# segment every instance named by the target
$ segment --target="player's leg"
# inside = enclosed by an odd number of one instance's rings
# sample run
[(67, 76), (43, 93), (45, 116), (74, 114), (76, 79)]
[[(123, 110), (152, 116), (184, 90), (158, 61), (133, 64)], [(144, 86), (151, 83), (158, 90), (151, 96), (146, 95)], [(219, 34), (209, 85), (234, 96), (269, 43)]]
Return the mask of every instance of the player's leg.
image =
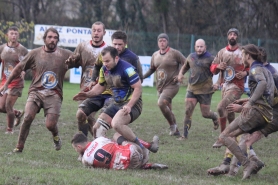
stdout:
[[(88, 135), (88, 131), (90, 126), (89, 124), (94, 124), (94, 114), (100, 109), (102, 108), (104, 103), (104, 99), (102, 99), (101, 95), (91, 98), (88, 98), (80, 103), (77, 111), (76, 116), (78, 124), (78, 130), (82, 132), (86, 136)], [(88, 119), (91, 122), (88, 124), (86, 124), (86, 120)], [(93, 116), (93, 117), (90, 117), (90, 115)]]
[[(8, 94), (8, 99), (10, 95), (11, 97), (11, 102), (6, 105), (7, 108), (8, 106), (9, 112), (7, 109), (7, 114), (10, 115), (11, 115), (11, 119), (15, 119), (14, 120), (14, 122), (12, 122), (13, 126), (18, 126), (20, 123), (21, 119), (23, 116), (24, 115), (24, 111), (20, 110), (22, 111), (14, 109), (14, 105), (18, 98), (19, 97), (21, 97), (23, 88), (11, 88)], [(12, 117), (13, 114), (13, 118)], [(7, 101), (6, 102), (7, 104)]]
[[(103, 104), (104, 103), (102, 107), (99, 111), (99, 114), (101, 114), (108, 106), (114, 102), (114, 101), (111, 95), (109, 94), (101, 94), (102, 100)], [(95, 112), (93, 112), (89, 115), (87, 119), (89, 126), (89, 132), (90, 132), (93, 137), (94, 135), (94, 130), (93, 128), (96, 122), (95, 116), (97, 112), (96, 110)]]
[(13, 128), (15, 119), (15, 109), (14, 111), (13, 107), (15, 103), (18, 98), (18, 97), (19, 96), (15, 95), (9, 93), (7, 96), (6, 100), (6, 104), (7, 120), (7, 132), (11, 132), (11, 133), (13, 132)]
[(159, 96), (158, 103), (158, 105), (163, 115), (166, 119), (167, 120), (169, 125), (170, 125), (170, 133), (168, 134), (172, 135), (179, 136), (180, 134), (178, 130), (175, 117), (172, 111), (172, 100), (178, 92), (179, 88), (179, 86), (168, 86), (164, 88), (162, 92)]
[(48, 113), (46, 115), (45, 122), (47, 129), (51, 132), (53, 137), (54, 147), (56, 150), (60, 150), (62, 146), (61, 139), (59, 135), (58, 127), (57, 125), (59, 117), (59, 115), (58, 114)]
[(218, 117), (217, 113), (210, 110), (210, 106), (212, 97), (212, 93), (210, 94), (203, 94), (197, 95), (197, 99), (200, 104), (200, 109), (203, 117), (209, 119), (211, 119), (213, 122), (214, 130), (217, 130), (219, 126)]
[(14, 152), (22, 152), (22, 151), (24, 147), (25, 142), (28, 136), (31, 124), (35, 117), (37, 113), (40, 109), (39, 105), (34, 101), (33, 100), (35, 99), (32, 99), (32, 95), (29, 95), (27, 102), (25, 106), (25, 112), (22, 124), (21, 124), (19, 133), (18, 140), (16, 147), (13, 151)]
[(193, 93), (188, 91), (186, 94), (185, 103), (185, 111), (184, 126), (184, 130), (183, 137), (180, 137), (179, 140), (183, 140), (188, 138), (188, 132), (191, 127), (192, 119), (192, 115), (194, 111), (195, 107), (197, 103), (197, 100)]
[[(138, 139), (141, 144), (150, 151), (154, 153), (156, 153), (158, 151), (159, 147), (159, 138), (156, 134), (153, 138), (152, 142), (148, 142), (143, 140), (139, 138)], [(119, 144), (121, 145), (124, 141), (127, 141), (127, 139), (123, 137), (123, 136), (116, 132), (113, 137), (113, 140)]]
[(226, 90), (225, 89), (223, 90), (222, 95), (222, 99), (219, 103), (217, 107), (217, 111), (219, 115), (219, 120), (221, 133), (226, 127), (226, 121), (228, 117), (229, 122), (232, 122), (234, 118), (234, 113), (228, 113), (227, 109), (226, 108), (229, 104), (234, 102), (235, 100), (240, 99), (241, 95), (242, 95), (242, 91), (240, 89), (236, 88), (232, 89)]
[(62, 101), (59, 95), (57, 94), (50, 96), (45, 96), (41, 95), (40, 97), (43, 101), (43, 107), (44, 111), (46, 128), (51, 132), (53, 137), (54, 147), (56, 150), (60, 150), (62, 146), (61, 139), (59, 135), (58, 126), (57, 126), (61, 108), (62, 104)]

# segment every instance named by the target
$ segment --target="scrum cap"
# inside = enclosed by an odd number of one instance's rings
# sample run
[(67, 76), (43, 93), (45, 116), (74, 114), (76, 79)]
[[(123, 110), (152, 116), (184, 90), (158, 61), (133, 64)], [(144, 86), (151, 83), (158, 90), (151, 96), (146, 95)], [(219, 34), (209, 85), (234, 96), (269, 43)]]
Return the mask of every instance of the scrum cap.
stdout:
[(169, 40), (169, 38), (167, 34), (166, 33), (162, 33), (158, 35), (157, 40), (157, 41), (161, 38), (165, 38), (168, 42)]

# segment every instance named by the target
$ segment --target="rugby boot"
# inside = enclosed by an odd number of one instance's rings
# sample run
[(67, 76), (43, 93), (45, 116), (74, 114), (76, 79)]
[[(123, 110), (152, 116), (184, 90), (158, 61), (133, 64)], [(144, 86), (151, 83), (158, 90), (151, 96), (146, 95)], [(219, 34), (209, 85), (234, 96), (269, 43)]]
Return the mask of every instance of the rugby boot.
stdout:
[(228, 172), (227, 176), (232, 177), (236, 176), (240, 168), (240, 165), (237, 163), (239, 163), (238, 159), (234, 156), (233, 156), (230, 166), (229, 172)]
[(219, 141), (221, 140), (218, 138), (216, 142), (213, 144), (213, 148), (221, 148), (222, 145), (223, 147), (223, 143)]
[(155, 163), (147, 163), (141, 168), (144, 169), (156, 169), (154, 170), (161, 169), (168, 169), (168, 166), (163, 164)]
[(260, 160), (259, 159), (256, 155), (251, 155), (253, 156), (250, 156), (249, 160), (251, 161), (255, 161), (257, 164), (257, 168), (251, 173), (253, 174), (257, 174), (264, 166), (265, 168), (265, 164)]
[(217, 119), (219, 119), (217, 114), (218, 113), (214, 112), (215, 119), (211, 119), (213, 120), (214, 127), (213, 125), (214, 130), (217, 130), (219, 127), (219, 120)]
[(219, 166), (212, 168), (211, 168), (207, 170), (207, 174), (210, 175), (216, 176), (218, 175), (227, 174), (229, 172), (230, 168), (230, 164), (228, 162), (224, 161), (223, 160), (223, 164), (222, 162)]
[(251, 175), (257, 168), (257, 163), (254, 161), (250, 161), (248, 160), (243, 166), (243, 176), (242, 180), (249, 179)]
[(61, 149), (62, 145), (62, 144), (61, 140), (59, 136), (55, 136), (54, 138), (53, 136), (54, 147), (56, 151), (57, 149), (57, 151)]
[(178, 131), (177, 126), (176, 124), (172, 124), (174, 125), (170, 125), (170, 131), (169, 135), (172, 136), (180, 136), (180, 132)]
[(8, 127), (5, 132), (5, 134), (13, 134), (13, 129)]
[(156, 134), (153, 138), (152, 143), (151, 141), (151, 146), (148, 148), (150, 152), (151, 151), (152, 153), (156, 153), (158, 151), (159, 147), (159, 138)]
[(13, 153), (22, 153), (23, 149), (19, 148), (15, 148), (13, 151)]

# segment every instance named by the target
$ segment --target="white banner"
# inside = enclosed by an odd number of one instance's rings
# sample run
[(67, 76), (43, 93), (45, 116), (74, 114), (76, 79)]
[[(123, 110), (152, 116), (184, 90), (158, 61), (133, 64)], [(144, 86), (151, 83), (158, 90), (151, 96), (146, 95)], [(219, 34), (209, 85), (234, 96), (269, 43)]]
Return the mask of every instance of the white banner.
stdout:
[[(70, 69), (70, 83), (80, 83), (81, 75), (81, 71), (82, 73), (81, 67), (77, 68)], [(151, 57), (149, 56), (139, 56), (140, 61), (142, 66), (142, 71), (144, 75), (149, 68), (150, 66)], [(151, 76), (145, 79), (144, 80), (142, 86), (153, 86), (154, 79), (154, 75), (152, 74)]]
[[(149, 56), (139, 56), (140, 61), (142, 66), (142, 71), (144, 75), (148, 70), (150, 67), (151, 57)], [(154, 74), (153, 74), (147, 78), (144, 79), (142, 85), (143, 86), (148, 86), (153, 87), (154, 79)]]
[[(60, 36), (60, 42), (59, 40), (58, 46), (69, 47), (77, 47), (78, 44), (82, 42), (87, 40), (91, 40), (91, 28), (79, 27), (60, 26), (54, 25), (40, 25), (36, 24), (34, 30), (34, 44), (39, 45), (44, 45), (43, 36), (45, 31), (50, 27), (54, 27), (58, 32)], [(117, 30), (112, 30), (106, 29), (106, 34), (105, 34), (103, 39), (108, 45), (112, 45), (111, 39), (111, 35)]]

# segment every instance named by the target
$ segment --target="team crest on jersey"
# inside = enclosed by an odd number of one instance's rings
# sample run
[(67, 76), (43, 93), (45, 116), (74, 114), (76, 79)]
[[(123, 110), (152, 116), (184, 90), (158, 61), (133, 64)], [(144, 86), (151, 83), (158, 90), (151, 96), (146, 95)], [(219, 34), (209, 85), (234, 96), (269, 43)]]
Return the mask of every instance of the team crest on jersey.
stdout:
[(255, 68), (253, 68), (252, 70), (251, 68), (251, 73), (254, 75), (256, 72)]
[(13, 66), (11, 65), (9, 65), (5, 68), (4, 73), (6, 75), (7, 79), (11, 73), (13, 69)]
[(164, 70), (159, 70), (158, 72), (157, 70), (158, 80), (162, 80), (166, 79), (166, 74)]
[(125, 70), (130, 78), (132, 76), (135, 74), (136, 74), (136, 73), (133, 67), (130, 67)]
[(58, 81), (55, 73), (51, 71), (49, 71), (45, 72), (42, 76), (42, 78), (41, 82), (43, 86), (44, 87), (48, 89), (52, 89), (57, 86)]

